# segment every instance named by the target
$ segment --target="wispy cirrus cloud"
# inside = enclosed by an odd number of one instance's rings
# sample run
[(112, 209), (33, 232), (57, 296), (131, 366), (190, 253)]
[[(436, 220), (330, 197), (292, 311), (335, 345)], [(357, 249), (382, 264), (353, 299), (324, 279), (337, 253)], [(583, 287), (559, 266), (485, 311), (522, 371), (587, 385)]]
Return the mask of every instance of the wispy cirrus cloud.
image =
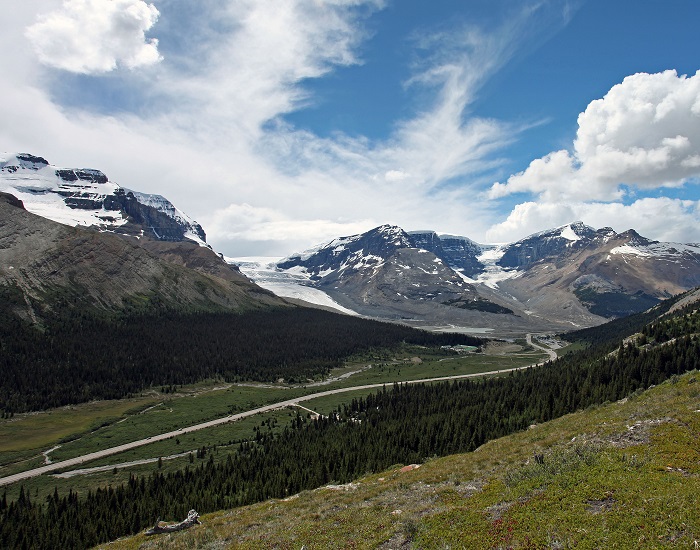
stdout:
[[(101, 168), (122, 185), (164, 194), (203, 224), (214, 246), (230, 255), (239, 252), (285, 254), (329, 238), (386, 222), (453, 232), (463, 231), (467, 218), (471, 232), (488, 228), (493, 213), (473, 200), (500, 162), (499, 152), (516, 137), (520, 127), (508, 122), (475, 116), (469, 110), (483, 83), (542, 29), (560, 28), (568, 21), (559, 8), (568, 2), (541, 2), (512, 10), (502, 21), (487, 28), (468, 23), (423, 31), (413, 43), (413, 76), (405, 83), (407, 95), (420, 96), (412, 113), (394, 122), (388, 139), (374, 140), (338, 132), (326, 138), (292, 126), (284, 116), (314, 102), (307, 82), (363, 62), (362, 47), (369, 35), (366, 20), (386, 6), (384, 0), (270, 0), (202, 1), (194, 5), (184, 0), (156, 0), (158, 19), (141, 18), (131, 45), (148, 46), (147, 31), (159, 39), (158, 52), (163, 61), (145, 71), (124, 71), (128, 56), (92, 42), (78, 45), (87, 52), (112, 52), (86, 65), (94, 74), (76, 82), (36, 70), (6, 71), (18, 79), (0, 84), (0, 94), (14, 100), (0, 104), (0, 115), (18, 123), (0, 128), (1, 143), (41, 154), (57, 164), (78, 163)], [(45, 0), (32, 0), (34, 7), (13, 15), (18, 23), (0, 41), (6, 48), (28, 39), (23, 28), (40, 29), (33, 13), (51, 13), (56, 5)], [(59, 81), (62, 87), (99, 85), (104, 103), (88, 110), (75, 103), (64, 106), (53, 92)], [(73, 20), (100, 20), (106, 0), (68, 0), (62, 5), (94, 10)], [(138, 108), (111, 105), (107, 100), (118, 83), (130, 93)], [(32, 66), (29, 48), (17, 60), (3, 60), (14, 68)], [(123, 8), (152, 6), (136, 0), (108, 1)], [(109, 82), (96, 74), (99, 68), (110, 69)], [(79, 73), (82, 66), (67, 64), (62, 68)]]
[(480, 184), (477, 177), (499, 165), (497, 153), (514, 140), (525, 125), (472, 115), (470, 108), (484, 82), (517, 53), (520, 44), (544, 24), (566, 25), (570, 13), (553, 16), (551, 2), (542, 2), (537, 9), (529, 6), (513, 12), (498, 26), (487, 31), (471, 23), (454, 24), (448, 28), (428, 29), (416, 34), (412, 41), (416, 49), (412, 64), (413, 75), (403, 84), (425, 98), (412, 117), (395, 121), (393, 131), (387, 140), (375, 141), (362, 137), (352, 137), (339, 133), (324, 139), (309, 132), (300, 131), (280, 121), (263, 139), (264, 147), (285, 160), (286, 169), (298, 174), (307, 169), (318, 170), (339, 177), (345, 176), (388, 187), (400, 181), (403, 191), (415, 190), (420, 193), (432, 193), (456, 178), (461, 178), (461, 185), (469, 188), (464, 193), (473, 194)]

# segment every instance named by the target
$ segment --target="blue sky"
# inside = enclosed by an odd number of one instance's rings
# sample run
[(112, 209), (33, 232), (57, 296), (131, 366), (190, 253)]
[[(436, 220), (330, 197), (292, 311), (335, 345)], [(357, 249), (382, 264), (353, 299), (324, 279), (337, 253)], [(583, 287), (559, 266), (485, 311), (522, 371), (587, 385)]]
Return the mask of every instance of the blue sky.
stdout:
[(700, 243), (700, 118), (699, 3), (695, 0), (533, 0), (473, 0), (468, 2), (401, 0), (27, 0), (14, 6), (0, 5), (5, 31), (0, 38), (0, 117), (0, 150), (38, 153), (56, 165), (100, 168), (121, 186), (164, 195), (203, 225), (214, 248), (228, 255), (285, 255), (334, 237), (356, 233), (384, 223), (462, 235), (484, 242), (512, 241), (533, 232), (577, 220), (622, 231), (633, 227), (649, 238)]

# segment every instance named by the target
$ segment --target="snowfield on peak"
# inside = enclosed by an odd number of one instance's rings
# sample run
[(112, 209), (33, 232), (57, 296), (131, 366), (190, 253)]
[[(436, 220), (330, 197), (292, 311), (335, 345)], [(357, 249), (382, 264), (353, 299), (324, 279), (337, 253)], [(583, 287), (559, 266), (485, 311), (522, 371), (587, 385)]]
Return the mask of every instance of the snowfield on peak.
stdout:
[(568, 240), (573, 241), (577, 241), (582, 238), (572, 229), (571, 225), (567, 225), (561, 230), (560, 236)]
[(473, 284), (481, 284), (497, 291), (500, 282), (521, 276), (522, 272), (515, 269), (505, 269), (497, 263), (503, 256), (506, 250), (507, 244), (499, 244), (497, 245), (479, 245), (481, 248), (481, 253), (476, 259), (484, 265), (484, 271), (478, 275), (475, 279), (470, 278), (464, 275), (458, 270), (455, 271), (467, 282)]
[(120, 187), (108, 181), (105, 175), (100, 171), (91, 169), (60, 169), (50, 164), (43, 158), (21, 153), (15, 154), (2, 153), (0, 157), (0, 191), (11, 194), (23, 201), (26, 210), (30, 212), (65, 225), (76, 226), (118, 227), (128, 222), (120, 211), (108, 211), (104, 208), (84, 209), (70, 208), (65, 201), (78, 197), (91, 200), (114, 194)]
[(610, 254), (626, 254), (644, 257), (675, 257), (681, 254), (689, 254), (700, 255), (700, 245), (676, 243), (654, 242), (647, 245), (637, 245), (635, 246), (628, 244), (616, 247), (610, 250)]
[(534, 233), (512, 244), (513, 245), (527, 241), (544, 238), (552, 239), (559, 238), (563, 238), (573, 242), (581, 240), (581, 233), (595, 232), (594, 228), (586, 225), (579, 221), (577, 221), (562, 226)]
[(179, 241), (183, 238), (191, 240), (202, 246), (206, 246), (206, 236), (200, 225), (162, 196), (131, 191), (113, 182), (100, 170), (85, 168), (60, 168), (52, 165), (44, 158), (25, 153), (8, 154), (3, 152), (0, 156), (0, 191), (13, 195), (22, 201), (27, 211), (59, 223), (70, 226), (95, 227), (103, 231), (114, 231), (139, 238), (139, 228), (122, 227), (131, 222), (151, 231), (157, 240)]
[(151, 207), (167, 215), (186, 228), (185, 237), (197, 243), (201, 246), (208, 246), (206, 242), (202, 239), (195, 229), (199, 225), (196, 221), (177, 208), (167, 199), (161, 195), (155, 194), (149, 194), (123, 189), (127, 192), (131, 192), (137, 199), (140, 203)]

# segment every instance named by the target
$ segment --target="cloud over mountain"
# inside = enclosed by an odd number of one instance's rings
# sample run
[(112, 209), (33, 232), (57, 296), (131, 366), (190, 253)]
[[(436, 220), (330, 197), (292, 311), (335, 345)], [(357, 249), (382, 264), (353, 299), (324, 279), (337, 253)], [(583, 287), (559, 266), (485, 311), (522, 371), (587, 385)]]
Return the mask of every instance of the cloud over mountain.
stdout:
[[(622, 80), (633, 69), (658, 67), (647, 63), (649, 48), (670, 42), (661, 35), (628, 37), (638, 28), (628, 24), (628, 4), (560, 0), (495, 0), (461, 6), (445, 0), (433, 5), (372, 0), (35, 0), (0, 4), (3, 32), (0, 36), (0, 61), (0, 150), (39, 151), (60, 163), (100, 166), (121, 184), (168, 196), (187, 207), (210, 232), (211, 245), (228, 255), (282, 254), (340, 234), (356, 233), (386, 222), (412, 228), (431, 227), (447, 233), (468, 233), (482, 239), (514, 227), (522, 230), (505, 236), (507, 240), (578, 218), (595, 226), (614, 225), (614, 220), (594, 220), (583, 214), (596, 211), (594, 204), (615, 204), (624, 220), (659, 197), (667, 201), (699, 198), (691, 186), (675, 187), (695, 174), (700, 161), (694, 111), (699, 77), (677, 76), (689, 68), (675, 60), (678, 51), (689, 52), (690, 35), (674, 46), (674, 56), (660, 67), (678, 67), (679, 73), (642, 74)], [(623, 63), (604, 74), (585, 69), (601, 59), (562, 58), (553, 66), (548, 43), (567, 34), (578, 22), (588, 25), (605, 3), (625, 25), (625, 43), (644, 64)], [(692, 201), (672, 202), (673, 210), (684, 214), (669, 222), (678, 232), (688, 219), (697, 220)], [(655, 11), (684, 24), (692, 19), (658, 7)], [(560, 97), (575, 98), (559, 111), (550, 108), (561, 88)], [(575, 115), (598, 96), (581, 117), (579, 133), (573, 143)], [(662, 238), (648, 225), (632, 224), (649, 236)], [(583, 90), (578, 79), (585, 78), (595, 84)], [(694, 10), (691, 0), (679, 0)]]
[(597, 226), (615, 224), (618, 229), (643, 226), (644, 230), (661, 239), (686, 241), (700, 239), (698, 227), (700, 202), (664, 196), (637, 197), (638, 193), (658, 189), (693, 185), (700, 174), (700, 72), (690, 77), (670, 70), (655, 74), (639, 73), (627, 77), (619, 84), (613, 86), (603, 98), (592, 101), (578, 119), (578, 129), (572, 151), (558, 150), (532, 161), (525, 171), (510, 176), (505, 183), (494, 183), (487, 193), (489, 198), (497, 199), (518, 193), (533, 193), (537, 200), (517, 204), (505, 220), (491, 228), (487, 235), (494, 240), (530, 233), (543, 226), (559, 225), (571, 219), (580, 219)]

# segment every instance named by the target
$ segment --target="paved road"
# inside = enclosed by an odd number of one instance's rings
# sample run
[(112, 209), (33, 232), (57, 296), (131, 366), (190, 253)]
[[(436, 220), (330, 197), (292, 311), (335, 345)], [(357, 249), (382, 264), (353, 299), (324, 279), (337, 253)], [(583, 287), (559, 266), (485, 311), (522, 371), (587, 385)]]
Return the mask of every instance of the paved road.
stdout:
[[(56, 462), (16, 474), (0, 478), (0, 486), (6, 485), (58, 470), (81, 465), (90, 461), (137, 448), (155, 442), (164, 440), (211, 427), (239, 420), (254, 415), (288, 407), (306, 401), (321, 397), (359, 390), (381, 388), (387, 386), (392, 386), (394, 382), (388, 382), (333, 389), (275, 403), (244, 412), (228, 416), (132, 442), (58, 462)], [(529, 366), (523, 366), (486, 372), (397, 382), (399, 384), (412, 384), (444, 381), (493, 375), (529, 368)], [(527, 340), (532, 346), (547, 352), (551, 357), (556, 358), (556, 353), (531, 342), (531, 334), (527, 334)]]
[[(549, 360), (557, 360), (557, 354), (554, 350), (542, 346), (533, 342), (532, 339), (532, 334), (527, 334), (526, 339), (527, 343), (535, 348), (545, 352), (549, 355)], [(538, 365), (544, 363), (538, 363)]]

